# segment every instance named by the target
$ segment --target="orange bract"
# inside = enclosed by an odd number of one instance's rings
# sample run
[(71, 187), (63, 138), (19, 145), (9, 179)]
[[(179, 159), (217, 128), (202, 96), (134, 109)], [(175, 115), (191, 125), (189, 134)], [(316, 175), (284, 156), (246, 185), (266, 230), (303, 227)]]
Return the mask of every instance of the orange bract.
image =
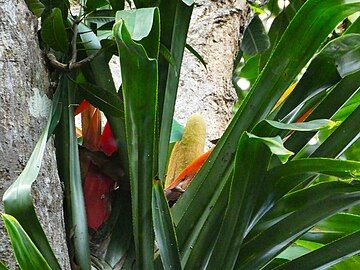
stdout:
[(205, 162), (210, 155), (213, 149), (210, 149), (210, 150), (201, 155), (188, 165), (175, 179), (168, 187), (164, 187), (167, 189), (172, 189), (180, 185), (181, 189), (185, 190), (190, 182), (194, 177), (201, 167)]

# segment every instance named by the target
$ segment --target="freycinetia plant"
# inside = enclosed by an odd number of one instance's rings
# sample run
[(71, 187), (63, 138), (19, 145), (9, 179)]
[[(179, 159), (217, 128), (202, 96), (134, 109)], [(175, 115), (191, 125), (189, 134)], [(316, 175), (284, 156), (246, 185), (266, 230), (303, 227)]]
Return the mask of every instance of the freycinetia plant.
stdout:
[[(255, 15), (246, 28), (234, 68), (234, 84), (240, 79), (247, 79), (251, 89), (244, 91), (237, 87), (239, 98), (232, 121), (214, 147), (204, 152), (205, 126), (200, 115), (192, 115), (185, 128), (173, 119), (179, 77), (184, 50), (188, 48), (203, 64), (205, 60), (185, 41), (195, 1), (186, 0), (82, 1), (78, 15), (73, 15), (68, 0), (54, 1), (26, 1), (31, 11), (41, 19), (40, 39), (57, 87), (49, 120), (24, 170), (4, 195), (5, 213), (3, 219), (13, 246), (20, 269), (61, 269), (36, 215), (31, 196), (31, 185), (38, 175), (47, 140), (55, 138), (59, 176), (64, 185), (64, 207), (67, 241), (72, 269), (202, 269), (360, 269), (360, 211), (360, 166), (357, 141), (360, 133), (360, 23), (354, 14), (360, 11), (360, 0), (294, 0), (282, 9), (271, 0), (263, 6), (251, 3)], [(116, 90), (108, 63), (112, 56), (119, 56), (121, 73), (121, 86)], [(263, 15), (275, 17), (269, 31), (263, 24)]]

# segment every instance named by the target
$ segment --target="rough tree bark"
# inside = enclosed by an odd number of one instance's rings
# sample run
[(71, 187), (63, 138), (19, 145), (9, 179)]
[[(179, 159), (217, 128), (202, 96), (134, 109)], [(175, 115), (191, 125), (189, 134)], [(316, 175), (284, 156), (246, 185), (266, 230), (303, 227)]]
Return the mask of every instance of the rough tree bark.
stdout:
[(181, 73), (181, 78), (177, 98), (175, 117), (180, 123), (185, 124), (189, 116), (196, 112), (202, 113), (207, 125), (207, 136), (210, 140), (219, 138), (223, 132), (232, 116), (232, 108), (237, 98), (236, 93), (231, 81), (233, 68), (233, 61), (238, 50), (238, 43), (240, 36), (249, 17), (250, 11), (246, 4), (246, 0), (198, 0), (192, 16), (187, 43), (196, 49), (207, 63), (207, 71), (203, 66), (192, 54), (186, 51), (184, 57)]
[[(35, 17), (29, 12), (23, 0), (0, 0), (0, 198), (23, 169), (46, 123), (51, 103), (49, 96), (49, 81), (48, 76), (37, 40), (37, 22)], [(54, 147), (51, 139), (48, 144), (41, 171), (36, 183), (33, 187), (33, 196), (39, 218), (46, 234), (63, 269), (70, 269), (65, 238), (62, 205), (62, 190), (57, 172)], [(16, 265), (2, 221), (0, 221), (0, 260), (9, 266), (9, 269), (15, 269)], [(4, 211), (2, 203), (0, 203), (0, 212)]]

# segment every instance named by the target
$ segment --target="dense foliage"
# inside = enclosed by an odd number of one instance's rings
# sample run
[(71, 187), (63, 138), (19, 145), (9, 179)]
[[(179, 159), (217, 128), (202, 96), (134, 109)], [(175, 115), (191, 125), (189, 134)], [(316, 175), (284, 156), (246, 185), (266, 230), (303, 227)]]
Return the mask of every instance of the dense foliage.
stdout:
[[(53, 99), (52, 112), (47, 125), (25, 169), (3, 197), (6, 213), (2, 215), (21, 269), (61, 269), (37, 218), (31, 198), (31, 185), (37, 178), (47, 140), (54, 134), (56, 144), (59, 175), (65, 189), (64, 211), (68, 245), (73, 269), (90, 269), (91, 265), (101, 269), (359, 269), (360, 213), (356, 205), (360, 203), (360, 161), (351, 161), (360, 132), (360, 21), (350, 17), (360, 10), (360, 0), (293, 0), (282, 9), (271, 0), (264, 6), (251, 3), (253, 10), (275, 18), (268, 32), (257, 14), (247, 26), (234, 67), (234, 85), (241, 79), (247, 79), (251, 86), (246, 92), (237, 87), (239, 99), (232, 121), (213, 149), (196, 159), (182, 176), (164, 187), (170, 155), (174, 142), (182, 139), (183, 129), (173, 118), (180, 71), (184, 51), (187, 47), (204, 63), (204, 59), (185, 41), (194, 4), (192, 0), (154, 1), (149, 0), (119, 1), (82, 1), (79, 15), (71, 14), (68, 1), (27, 0), (30, 10), (41, 19), (40, 40), (57, 86)], [(113, 55), (120, 57), (121, 88), (116, 90), (108, 63)], [(102, 132), (100, 110), (104, 113), (107, 123)], [(75, 114), (81, 115), (81, 131), (75, 124)]]

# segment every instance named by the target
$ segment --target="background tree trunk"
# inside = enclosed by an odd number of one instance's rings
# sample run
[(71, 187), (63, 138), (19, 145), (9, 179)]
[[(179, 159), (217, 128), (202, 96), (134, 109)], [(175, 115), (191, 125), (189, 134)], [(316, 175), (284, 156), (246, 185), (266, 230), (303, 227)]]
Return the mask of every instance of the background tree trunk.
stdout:
[(178, 91), (175, 117), (180, 123), (185, 124), (189, 116), (196, 112), (202, 114), (206, 122), (207, 132), (207, 137), (212, 140), (220, 137), (232, 116), (232, 108), (237, 98), (235, 90), (232, 85), (233, 61), (237, 53), (240, 36), (249, 17), (250, 11), (246, 4), (246, 0), (198, 0), (192, 16), (187, 43), (191, 45), (198, 52), (202, 55), (207, 65), (207, 71), (203, 66), (192, 54), (186, 51), (184, 56), (184, 60), (182, 65), (180, 85)]
[[(50, 84), (37, 39), (37, 22), (35, 17), (29, 12), (23, 0), (0, 0), (0, 198), (3, 194), (24, 168), (46, 123), (51, 103), (48, 96)], [(53, 141), (50, 139), (40, 174), (33, 188), (33, 196), (39, 217), (44, 230), (63, 269), (70, 269), (64, 231), (64, 226), (62, 204), (63, 195), (57, 171)], [(4, 261), (11, 269), (15, 269), (15, 262), (11, 249), (2, 221), (0, 221), (0, 260)], [(0, 212), (4, 211), (2, 203), (0, 203)]]

